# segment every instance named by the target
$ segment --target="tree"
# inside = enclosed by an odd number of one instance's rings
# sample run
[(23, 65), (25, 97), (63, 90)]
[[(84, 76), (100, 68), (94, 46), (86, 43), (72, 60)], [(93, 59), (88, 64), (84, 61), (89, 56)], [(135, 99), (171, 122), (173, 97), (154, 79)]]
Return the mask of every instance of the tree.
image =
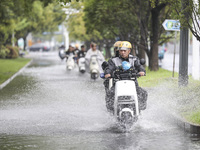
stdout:
[(111, 0), (108, 1), (104, 0), (88, 0), (85, 4), (85, 9), (84, 9), (86, 16), (85, 15), (86, 27), (88, 32), (92, 32), (94, 28), (102, 34), (109, 33), (109, 38), (113, 39), (117, 38), (121, 40), (127, 40), (134, 44), (137, 50), (137, 54), (140, 58), (144, 58), (146, 53), (149, 58), (150, 69), (155, 71), (159, 69), (158, 66), (158, 46), (160, 42), (162, 36), (162, 42), (168, 40), (169, 37), (164, 38), (163, 30), (160, 26), (167, 15), (169, 15), (168, 7), (165, 7), (169, 4), (162, 0), (147, 0), (143, 1), (139, 0), (123, 0), (119, 1)]
[(68, 10), (67, 22), (66, 25), (69, 32), (69, 36), (72, 42), (77, 40), (85, 42), (85, 43), (88, 49), (90, 46), (91, 41), (96, 42), (97, 42), (98, 45), (101, 45), (102, 40), (102, 36), (100, 34), (97, 30), (92, 31), (94, 32), (89, 33), (86, 31), (84, 18), (85, 14), (83, 11), (83, 4), (82, 2), (76, 3), (78, 2), (71, 2), (70, 5), (64, 7)]
[[(131, 16), (128, 7), (128, 3), (124, 3), (124, 1), (118, 1), (110, 0), (112, 1), (101, 0), (97, 2), (96, 0), (88, 0), (88, 1), (84, 3), (84, 5), (85, 19), (87, 32), (92, 33), (94, 29), (95, 30), (99, 31), (104, 40), (103, 40), (106, 45), (107, 56), (110, 57), (110, 49), (113, 45), (115, 43), (116, 39), (121, 40), (130, 40), (133, 35), (137, 35), (136, 32), (138, 31), (137, 28), (133, 22), (135, 22), (135, 18), (132, 14)], [(135, 38), (138, 36), (134, 36)]]
[(47, 0), (40, 1), (36, 0), (18, 0), (14, 1), (8, 0), (2, 0), (0, 3), (0, 45), (4, 44), (11, 44), (11, 38), (13, 33), (17, 39), (21, 37), (25, 39), (28, 33), (30, 32), (41, 33), (45, 31), (52, 32), (56, 30), (58, 25), (60, 24), (65, 20), (66, 16), (64, 11), (62, 11), (62, 7), (56, 2), (54, 2), (54, 0), (47, 1)]
[[(192, 33), (197, 39), (199, 42), (200, 40), (200, 27), (199, 23), (200, 17), (199, 5), (199, 1), (197, 0), (186, 0), (188, 1), (175, 0), (174, 3), (175, 4), (171, 7), (175, 10), (176, 14), (175, 17), (180, 21), (181, 25), (182, 28), (186, 27), (189, 28)], [(185, 5), (185, 7), (184, 8), (181, 6)], [(184, 16), (187, 15), (187, 17)], [(185, 3), (187, 4), (184, 4)]]
[(155, 71), (159, 69), (158, 66), (158, 49), (159, 39), (160, 25), (160, 21), (161, 23), (160, 18), (161, 10), (166, 7), (167, 3), (163, 2), (161, 2), (158, 0), (156, 0), (154, 4), (154, 5), (151, 10), (152, 24), (152, 33), (151, 40), (152, 42), (150, 51), (149, 56), (149, 60), (152, 60), (148, 62), (150, 63), (149, 64), (150, 70), (154, 70)]

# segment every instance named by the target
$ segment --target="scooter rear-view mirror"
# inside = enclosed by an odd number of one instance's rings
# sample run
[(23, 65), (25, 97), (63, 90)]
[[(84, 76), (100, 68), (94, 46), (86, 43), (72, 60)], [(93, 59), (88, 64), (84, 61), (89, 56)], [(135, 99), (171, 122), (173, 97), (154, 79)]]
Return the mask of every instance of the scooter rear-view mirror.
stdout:
[(146, 62), (145, 59), (141, 58), (143, 59), (140, 59), (140, 63), (141, 65), (145, 65)]

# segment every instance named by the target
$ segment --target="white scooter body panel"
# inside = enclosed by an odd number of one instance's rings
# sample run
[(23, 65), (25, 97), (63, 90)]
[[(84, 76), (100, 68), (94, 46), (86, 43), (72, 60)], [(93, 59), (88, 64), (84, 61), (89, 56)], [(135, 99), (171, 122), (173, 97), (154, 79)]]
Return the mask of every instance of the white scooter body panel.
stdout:
[(117, 81), (115, 85), (115, 94), (114, 109), (114, 113), (117, 118), (117, 114), (118, 98), (120, 96), (132, 96), (134, 99), (135, 106), (136, 112), (136, 114), (134, 115), (138, 116), (139, 114), (139, 107), (137, 94), (135, 82), (130, 80), (120, 80), (122, 81)]
[(73, 57), (73, 55), (70, 55), (67, 60), (66, 65), (68, 70), (72, 70), (74, 68), (75, 64)]
[(83, 70), (82, 71), (84, 70), (84, 72), (86, 68), (85, 65), (85, 58), (80, 58), (79, 61), (78, 66), (79, 64), (79, 70)]
[(93, 73), (99, 73), (99, 67), (98, 62), (96, 56), (92, 56), (90, 62), (90, 72)]

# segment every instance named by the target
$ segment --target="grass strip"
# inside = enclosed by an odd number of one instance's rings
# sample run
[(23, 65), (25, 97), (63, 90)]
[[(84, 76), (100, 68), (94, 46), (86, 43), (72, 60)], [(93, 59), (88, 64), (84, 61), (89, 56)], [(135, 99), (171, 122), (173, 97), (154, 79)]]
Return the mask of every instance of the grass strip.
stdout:
[(11, 77), (12, 76), (27, 64), (30, 60), (31, 59), (23, 58), (19, 58), (15, 59), (0, 59), (0, 84), (1, 84)]
[(187, 86), (185, 87), (181, 87), (181, 89), (178, 85), (178, 73), (175, 73), (175, 77), (173, 79), (172, 76), (172, 72), (161, 68), (160, 67), (158, 71), (150, 71), (147, 67), (146, 70), (146, 75), (147, 76), (138, 78), (139, 85), (142, 87), (148, 87), (146, 88), (152, 87), (156, 87), (162, 85), (162, 83), (166, 83), (167, 82), (169, 84), (163, 84), (174, 91), (174, 103), (176, 100), (178, 107), (177, 106), (177, 110), (181, 117), (188, 122), (193, 124), (200, 125), (200, 81), (196, 80), (193, 80), (191, 76), (189, 76), (189, 82)]
[[(153, 87), (157, 86), (161, 83), (169, 79), (170, 77), (172, 80), (172, 72), (161, 68), (160, 67), (158, 71), (150, 71), (147, 67), (146, 69), (146, 76), (138, 78), (139, 85), (142, 87)], [(175, 73), (174, 78), (175, 80), (178, 76), (178, 73)]]

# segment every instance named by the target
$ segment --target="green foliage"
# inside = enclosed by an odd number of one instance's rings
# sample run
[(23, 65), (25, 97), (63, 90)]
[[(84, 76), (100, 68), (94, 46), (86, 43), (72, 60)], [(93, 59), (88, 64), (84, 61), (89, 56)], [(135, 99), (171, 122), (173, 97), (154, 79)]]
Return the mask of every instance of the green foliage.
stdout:
[(56, 30), (58, 25), (62, 23), (65, 20), (66, 16), (60, 5), (54, 0), (18, 0), (13, 1), (11, 0), (1, 0), (0, 3), (0, 45), (5, 44), (3, 45), (10, 44), (11, 44), (11, 34), (15, 32), (16, 38), (17, 39), (22, 37), (24, 38), (30, 32), (41, 33), (45, 31), (50, 32), (52, 32)]
[(0, 58), (4, 58), (2, 59), (6, 58), (7, 54), (8, 56), (9, 50), (9, 49), (3, 46), (1, 46), (0, 51)]
[(45, 7), (43, 7), (43, 3), (41, 1), (37, 1), (33, 3), (32, 15), (31, 16), (30, 21), (32, 25), (32, 31), (36, 33), (41, 33), (46, 31), (47, 32), (52, 32), (56, 30), (58, 25), (62, 23), (65, 19), (66, 15), (65, 15), (64, 11), (62, 11), (61, 7), (54, 3), (52, 3)]
[(200, 32), (199, 34), (200, 28), (199, 23), (200, 17), (199, 0), (196, 4), (194, 0), (169, 0), (169, 2), (171, 9), (174, 11), (173, 16), (174, 14), (174, 19), (178, 19), (179, 20), (181, 24), (181, 28), (189, 28), (193, 35), (200, 41)]
[(6, 57), (7, 58), (11, 59), (16, 58), (19, 56), (19, 48), (17, 47), (13, 47), (9, 45), (6, 46), (6, 47), (9, 51), (9, 52)]
[(85, 0), (57, 0), (58, 2), (64, 5), (67, 3), (76, 2), (83, 2)]
[(139, 56), (144, 58), (146, 53), (149, 58), (150, 62), (150, 69), (154, 70), (158, 70), (158, 44), (167, 41), (172, 36), (170, 35), (168, 36), (162, 27), (162, 23), (166, 17), (170, 20), (171, 9), (169, 12), (168, 2), (164, 0), (148, 0), (144, 1), (140, 0), (122, 0), (118, 1), (114, 0), (88, 0), (84, 2), (84, 9), (85, 15), (84, 19), (86, 28), (88, 33), (92, 33), (95, 29), (99, 32), (104, 39), (110, 40), (114, 40), (117, 38), (120, 40), (125, 40), (129, 41), (133, 44), (137, 51)]
[(85, 23), (85, 21), (83, 19), (85, 15), (85, 13), (83, 11), (83, 3), (81, 2), (72, 1), (69, 6), (65, 7), (67, 9), (72, 12), (70, 12), (68, 17), (66, 26), (67, 26), (69, 32), (69, 36), (72, 42), (73, 41), (79, 40), (82, 41), (87, 41), (96, 40), (102, 39), (102, 38), (100, 34), (97, 30), (94, 29), (92, 33), (90, 33), (86, 32)]
[(185, 119), (186, 119), (191, 123), (200, 125), (200, 111), (198, 110), (196, 110), (192, 112), (186, 115), (185, 114)]
[(9, 45), (5, 46), (7, 47), (1, 46), (0, 51), (0, 58), (9, 58), (9, 59), (13, 58), (17, 58), (19, 55), (19, 48), (17, 47), (13, 47)]

